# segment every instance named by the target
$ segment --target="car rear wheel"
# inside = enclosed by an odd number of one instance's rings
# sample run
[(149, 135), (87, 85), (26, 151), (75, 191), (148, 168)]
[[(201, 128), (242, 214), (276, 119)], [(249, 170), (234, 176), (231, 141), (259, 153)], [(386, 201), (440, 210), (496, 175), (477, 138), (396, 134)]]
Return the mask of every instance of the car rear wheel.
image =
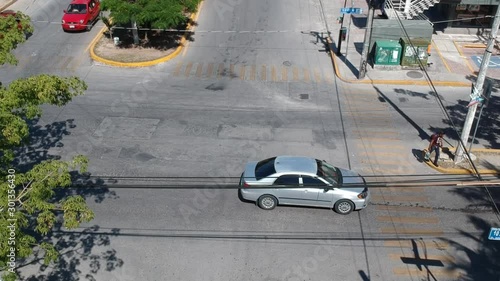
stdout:
[(338, 214), (346, 215), (350, 213), (354, 210), (354, 205), (350, 200), (346, 200), (345, 199), (337, 201), (334, 207), (335, 212), (340, 213)]
[(277, 199), (274, 196), (270, 195), (262, 195), (258, 200), (258, 206), (263, 209), (266, 210), (271, 210), (275, 208), (278, 203)]

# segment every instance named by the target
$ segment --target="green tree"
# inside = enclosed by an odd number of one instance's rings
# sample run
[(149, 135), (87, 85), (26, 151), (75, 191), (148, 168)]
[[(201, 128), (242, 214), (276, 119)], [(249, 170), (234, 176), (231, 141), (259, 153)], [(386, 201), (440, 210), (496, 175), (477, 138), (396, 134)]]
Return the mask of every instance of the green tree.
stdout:
[(110, 11), (110, 16), (115, 24), (125, 25), (132, 24), (133, 28), (134, 43), (139, 44), (139, 39), (136, 27), (145, 26), (155, 29), (166, 29), (175, 28), (188, 21), (187, 13), (195, 12), (198, 4), (202, 0), (102, 0), (101, 6), (103, 11)]
[[(41, 115), (40, 105), (45, 104), (62, 106), (71, 101), (73, 97), (83, 94), (87, 87), (85, 82), (76, 77), (61, 77), (43, 74), (15, 80), (7, 87), (0, 85), (0, 175), (2, 179), (0, 185), (0, 272), (4, 273), (3, 280), (16, 280), (15, 261), (32, 255), (35, 251), (44, 253), (44, 263), (57, 260), (58, 252), (47, 237), (55, 224), (60, 224), (69, 229), (77, 227), (82, 223), (91, 221), (95, 214), (88, 208), (82, 196), (69, 196), (59, 200), (55, 200), (57, 190), (71, 185), (71, 172), (86, 172), (88, 159), (82, 156), (77, 156), (70, 161), (49, 160), (39, 163), (27, 172), (17, 171), (13, 165), (15, 148), (26, 143), (29, 136), (28, 121)], [(20, 36), (21, 30), (13, 17), (0, 18), (0, 35), (2, 39), (0, 45), (0, 65), (7, 63), (14, 65), (17, 61), (11, 52), (18, 44), (24, 42), (25, 38)], [(28, 18), (23, 16), (22, 25), (26, 19), (29, 25), (22, 27), (22, 33), (33, 31)]]
[(9, 16), (0, 16), (0, 65), (7, 64), (17, 64), (17, 60), (11, 51), (17, 47), (17, 45), (26, 41), (26, 34), (29, 34), (33, 32), (33, 27), (30, 22), (30, 18), (26, 15), (18, 11), (15, 15)]

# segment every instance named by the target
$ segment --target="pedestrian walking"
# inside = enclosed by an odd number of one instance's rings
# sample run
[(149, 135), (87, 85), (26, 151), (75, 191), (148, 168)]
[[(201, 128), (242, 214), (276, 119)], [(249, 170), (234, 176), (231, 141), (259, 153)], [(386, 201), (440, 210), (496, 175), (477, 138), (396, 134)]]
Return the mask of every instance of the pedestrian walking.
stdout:
[(435, 155), (434, 162), (433, 162), (436, 167), (438, 167), (438, 161), (440, 154), (440, 149), (442, 148), (443, 144), (443, 140), (444, 132), (442, 131), (438, 132), (440, 133), (436, 133), (431, 136), (431, 139), (429, 144), (428, 151), (429, 155), (434, 151), (435, 151)]

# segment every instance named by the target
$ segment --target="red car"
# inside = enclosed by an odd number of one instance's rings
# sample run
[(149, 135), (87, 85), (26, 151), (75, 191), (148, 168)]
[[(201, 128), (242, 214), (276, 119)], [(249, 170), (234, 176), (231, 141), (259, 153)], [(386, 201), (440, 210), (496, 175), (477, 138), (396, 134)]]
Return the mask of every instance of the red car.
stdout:
[(90, 30), (94, 22), (98, 19), (100, 11), (100, 4), (99, 0), (73, 0), (66, 10), (64, 10), (64, 14), (62, 18), (62, 27), (64, 31)]

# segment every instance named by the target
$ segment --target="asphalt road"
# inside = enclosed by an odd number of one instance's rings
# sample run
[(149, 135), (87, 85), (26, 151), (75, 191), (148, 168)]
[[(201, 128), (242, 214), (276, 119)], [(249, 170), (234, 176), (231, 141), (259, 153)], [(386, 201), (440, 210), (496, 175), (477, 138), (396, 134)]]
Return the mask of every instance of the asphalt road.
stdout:
[[(325, 31), (318, 1), (208, 1), (203, 4), (194, 38), (180, 56), (165, 64), (145, 69), (121, 69), (92, 64), (84, 51), (98, 30), (97, 26), (89, 33), (67, 34), (57, 24), (67, 3), (35, 1), (26, 11), (37, 21), (37, 32), (15, 52), (24, 64), (0, 69), (2, 81), (43, 72), (80, 75), (90, 85), (87, 93), (62, 108), (47, 107), (35, 127), (32, 147), (20, 152), (19, 158), (24, 166), (51, 157), (66, 159), (81, 152), (89, 157), (93, 176), (157, 177), (162, 176), (233, 177), (236, 184), (246, 161), (284, 154), (299, 154), (324, 159), (334, 164), (385, 180), (385, 175), (433, 174), (430, 170), (416, 159), (416, 150), (427, 146), (426, 135), (438, 128), (448, 128), (443, 114), (426, 87), (412, 87), (410, 91), (403, 87), (348, 85), (335, 81), (330, 60), (314, 31)], [(476, 189), (458, 189), (427, 187), (374, 189), (372, 203), (367, 210), (342, 217), (326, 209), (282, 207), (268, 213), (239, 200), (235, 190), (142, 190), (139, 184), (136, 189), (100, 189), (83, 192), (97, 215), (95, 220), (72, 233), (55, 232), (61, 247), (68, 254), (56, 267), (44, 268), (36, 262), (20, 269), (27, 280), (212, 280), (422, 280), (457, 280), (459, 274), (478, 280), (486, 280), (496, 257), (489, 251), (484, 234), (495, 220), (483, 191)], [(440, 93), (449, 107), (468, 96), (467, 89), (440, 88)], [(481, 260), (483, 265), (472, 267), (470, 259)], [(29, 4), (22, 1), (16, 4), (25, 7)], [(44, 277), (28, 279), (34, 274)]]

